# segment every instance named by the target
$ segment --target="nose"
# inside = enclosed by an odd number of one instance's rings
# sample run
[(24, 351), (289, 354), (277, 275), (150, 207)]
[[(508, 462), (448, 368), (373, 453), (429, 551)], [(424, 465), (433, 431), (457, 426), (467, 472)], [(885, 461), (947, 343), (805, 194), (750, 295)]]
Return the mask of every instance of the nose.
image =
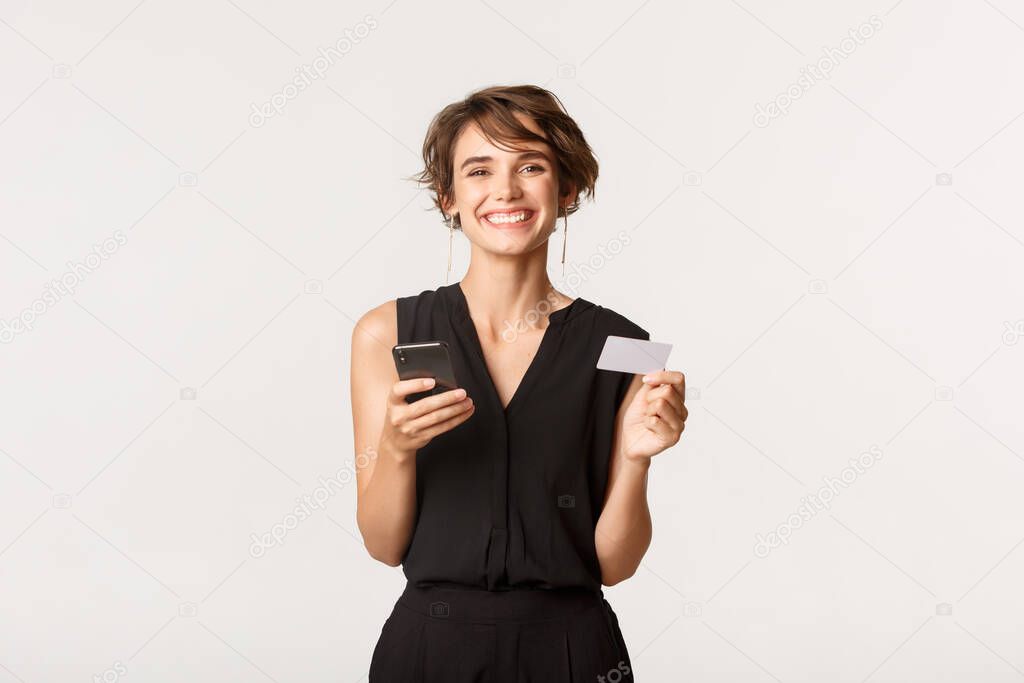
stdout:
[(510, 200), (519, 197), (521, 193), (520, 178), (514, 169), (504, 174), (495, 174), (495, 184), (493, 190), (495, 199)]

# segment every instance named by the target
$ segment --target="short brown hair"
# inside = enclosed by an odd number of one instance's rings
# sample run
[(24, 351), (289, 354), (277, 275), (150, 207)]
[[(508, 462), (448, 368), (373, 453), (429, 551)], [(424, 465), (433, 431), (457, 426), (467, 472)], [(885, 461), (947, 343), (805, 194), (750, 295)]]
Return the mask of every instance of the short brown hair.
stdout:
[[(432, 119), (421, 150), (425, 168), (412, 179), (433, 189), (435, 207), (443, 213), (442, 200), (453, 200), (454, 150), (456, 140), (469, 123), (475, 123), (488, 141), (504, 143), (512, 147), (514, 142), (533, 141), (546, 143), (554, 150), (559, 173), (559, 197), (563, 194), (569, 180), (576, 184), (576, 196), (566, 208), (566, 215), (578, 211), (581, 193), (593, 199), (598, 172), (598, 162), (578, 125), (567, 113), (558, 97), (546, 89), (532, 85), (494, 86), (473, 92), (464, 99), (446, 106)], [(547, 137), (540, 137), (520, 123), (514, 116), (515, 112), (525, 114), (534, 120)]]

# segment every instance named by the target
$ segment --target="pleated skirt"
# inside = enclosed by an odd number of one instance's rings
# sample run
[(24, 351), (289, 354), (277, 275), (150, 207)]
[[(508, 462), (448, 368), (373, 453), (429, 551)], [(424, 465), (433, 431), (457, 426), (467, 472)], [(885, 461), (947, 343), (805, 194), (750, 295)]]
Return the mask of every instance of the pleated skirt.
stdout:
[(632, 668), (616, 615), (602, 595), (575, 589), (491, 591), (455, 588), (418, 588), (409, 582), (382, 628), (371, 658), (368, 683), (634, 683)]

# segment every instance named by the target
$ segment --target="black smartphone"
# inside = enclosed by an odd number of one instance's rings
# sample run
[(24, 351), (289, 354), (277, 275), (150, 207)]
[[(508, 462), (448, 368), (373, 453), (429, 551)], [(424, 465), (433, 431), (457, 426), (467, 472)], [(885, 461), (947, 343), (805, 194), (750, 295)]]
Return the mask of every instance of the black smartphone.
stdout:
[(399, 344), (394, 346), (392, 352), (400, 380), (423, 378), (433, 378), (437, 381), (431, 389), (421, 392), (417, 392), (406, 396), (406, 402), (411, 403), (422, 398), (458, 388), (447, 345), (444, 341), (431, 341), (426, 342)]

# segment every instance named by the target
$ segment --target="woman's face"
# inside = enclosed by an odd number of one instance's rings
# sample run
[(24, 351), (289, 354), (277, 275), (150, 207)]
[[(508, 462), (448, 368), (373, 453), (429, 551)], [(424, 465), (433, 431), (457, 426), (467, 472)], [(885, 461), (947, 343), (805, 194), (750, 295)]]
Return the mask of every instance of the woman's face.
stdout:
[[(552, 150), (547, 144), (533, 141), (515, 144), (530, 151), (515, 152), (496, 147), (485, 138), (474, 123), (462, 132), (455, 145), (453, 186), (454, 204), (446, 208), (449, 215), (458, 213), (463, 231), (474, 244), (488, 251), (506, 254), (527, 253), (543, 243), (554, 229), (559, 207), (558, 174)], [(525, 115), (515, 115), (528, 128), (539, 135), (544, 135), (535, 122)], [(560, 200), (564, 201), (572, 194), (568, 194)]]

